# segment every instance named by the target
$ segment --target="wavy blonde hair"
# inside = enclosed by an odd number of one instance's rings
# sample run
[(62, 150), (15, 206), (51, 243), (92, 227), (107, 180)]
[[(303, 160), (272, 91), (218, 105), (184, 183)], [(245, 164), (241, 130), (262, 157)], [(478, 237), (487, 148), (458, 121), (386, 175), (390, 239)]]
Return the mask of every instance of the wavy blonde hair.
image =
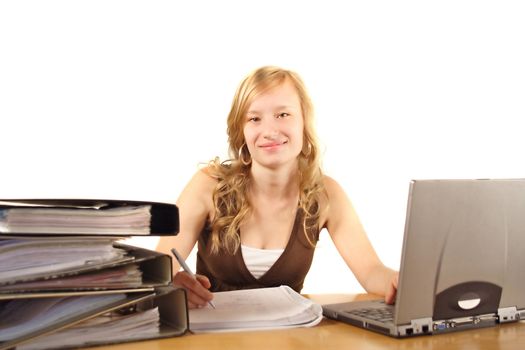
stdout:
[(250, 183), (250, 173), (251, 163), (242, 159), (250, 158), (247, 148), (242, 146), (245, 144), (243, 131), (246, 120), (246, 113), (253, 100), (259, 95), (288, 81), (293, 84), (299, 96), (304, 120), (303, 141), (303, 147), (298, 157), (299, 179), (299, 206), (303, 211), (303, 221), (304, 233), (308, 241), (314, 246), (315, 237), (313, 233), (318, 226), (320, 214), (319, 198), (325, 192), (323, 182), (323, 176), (320, 165), (320, 151), (314, 127), (313, 105), (302, 80), (295, 72), (272, 66), (266, 66), (255, 70), (242, 81), (235, 94), (227, 121), (227, 130), (229, 146), (230, 159), (221, 163), (217, 157), (209, 163), (208, 169), (213, 177), (217, 178), (218, 182), (213, 194), (213, 200), (215, 209), (214, 218), (211, 223), (211, 253), (218, 253), (222, 248), (233, 254), (240, 246), (239, 228), (243, 221), (250, 213), (252, 208), (247, 196)]

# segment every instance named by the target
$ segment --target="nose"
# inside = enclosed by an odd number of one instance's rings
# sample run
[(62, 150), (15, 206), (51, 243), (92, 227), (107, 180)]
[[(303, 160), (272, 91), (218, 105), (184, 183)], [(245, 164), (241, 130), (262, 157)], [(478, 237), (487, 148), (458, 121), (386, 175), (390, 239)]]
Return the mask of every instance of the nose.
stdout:
[(263, 137), (268, 140), (278, 140), (281, 134), (277, 124), (277, 122), (273, 116), (270, 118), (264, 118), (263, 123)]
[(276, 131), (277, 130), (273, 130), (271, 131), (265, 132), (263, 137), (268, 140), (272, 140), (272, 141), (280, 139), (280, 132)]

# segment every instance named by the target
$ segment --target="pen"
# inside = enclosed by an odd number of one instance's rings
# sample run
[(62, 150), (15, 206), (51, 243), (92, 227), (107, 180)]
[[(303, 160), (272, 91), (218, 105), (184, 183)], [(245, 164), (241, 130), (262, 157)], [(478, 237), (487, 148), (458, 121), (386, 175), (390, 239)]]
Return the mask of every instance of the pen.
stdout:
[[(196, 279), (196, 275), (194, 274), (186, 263), (185, 261), (175, 248), (172, 248), (171, 251), (173, 255), (174, 255), (178, 262), (186, 273), (188, 273), (192, 278)], [(214, 303), (210, 300), (208, 302), (211, 307), (215, 309), (215, 307)]]

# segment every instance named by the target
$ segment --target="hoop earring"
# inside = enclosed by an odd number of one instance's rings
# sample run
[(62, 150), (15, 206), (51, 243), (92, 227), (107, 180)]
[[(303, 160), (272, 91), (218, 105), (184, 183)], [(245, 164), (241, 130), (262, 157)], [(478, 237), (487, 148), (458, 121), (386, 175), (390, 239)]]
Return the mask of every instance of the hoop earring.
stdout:
[[(243, 145), (240, 147), (238, 155), (239, 160), (243, 165), (247, 166), (251, 164), (251, 157), (248, 158), (248, 160), (245, 160), (244, 157), (243, 149), (246, 145), (247, 148), (247, 146), (244, 142)], [(249, 156), (249, 153), (248, 154)]]

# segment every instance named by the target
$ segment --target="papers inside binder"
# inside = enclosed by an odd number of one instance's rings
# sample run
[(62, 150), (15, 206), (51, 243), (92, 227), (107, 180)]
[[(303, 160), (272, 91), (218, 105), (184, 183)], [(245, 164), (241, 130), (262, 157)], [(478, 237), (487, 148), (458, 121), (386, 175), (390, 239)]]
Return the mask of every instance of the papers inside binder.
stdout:
[(30, 350), (63, 348), (87, 346), (101, 340), (108, 343), (147, 339), (155, 338), (159, 336), (159, 330), (160, 320), (158, 308), (145, 311), (133, 313), (126, 315), (121, 315), (114, 313), (110, 313), (93, 318), (66, 329), (39, 338), (35, 341), (22, 344), (16, 347), (19, 350)]
[(154, 251), (115, 242), (119, 238), (113, 237), (90, 236), (64, 237), (51, 236), (45, 237), (18, 237), (0, 240), (0, 299), (13, 298), (15, 293), (22, 297), (25, 293), (32, 293), (56, 291), (109, 290), (134, 288), (151, 290), (151, 288), (170, 284), (172, 276), (170, 256)]
[(87, 272), (76, 275), (60, 277), (61, 278), (43, 278), (33, 281), (21, 282), (10, 284), (0, 284), (0, 299), (2, 299), (2, 292), (9, 293), (29, 292), (60, 291), (68, 290), (72, 291), (93, 290), (98, 290), (138, 288), (143, 286), (142, 272), (137, 264), (130, 264), (111, 268), (99, 269), (92, 272)]
[(126, 299), (126, 294), (111, 294), (107, 295), (92, 295), (68, 297), (61, 297), (41, 298), (25, 300), (10, 300), (0, 302), (0, 342), (4, 342), (19, 338), (29, 334), (43, 330), (57, 323), (74, 317), (90, 309), (94, 309), (103, 308)]
[(63, 296), (59, 293), (53, 296), (0, 301), (0, 350), (23, 349), (66, 349), (160, 338), (183, 335), (188, 330), (188, 322), (186, 294), (183, 289), (164, 286), (157, 289), (153, 292), (127, 294), (118, 292), (109, 294), (97, 295), (89, 292), (74, 296)]
[(99, 266), (106, 264), (126, 261), (132, 259), (126, 256), (126, 251), (113, 246), (116, 238), (94, 237), (87, 239), (80, 237), (66, 237), (68, 238), (46, 239), (6, 239), (0, 240), (0, 285), (23, 281), (27, 281), (45, 277), (50, 278), (63, 272)]
[(90, 208), (82, 207), (38, 207), (19, 206), (0, 209), (0, 233), (11, 234), (52, 234), (57, 235), (64, 234), (87, 235), (150, 235), (151, 211), (151, 205), (126, 206), (118, 207), (95, 206)]

